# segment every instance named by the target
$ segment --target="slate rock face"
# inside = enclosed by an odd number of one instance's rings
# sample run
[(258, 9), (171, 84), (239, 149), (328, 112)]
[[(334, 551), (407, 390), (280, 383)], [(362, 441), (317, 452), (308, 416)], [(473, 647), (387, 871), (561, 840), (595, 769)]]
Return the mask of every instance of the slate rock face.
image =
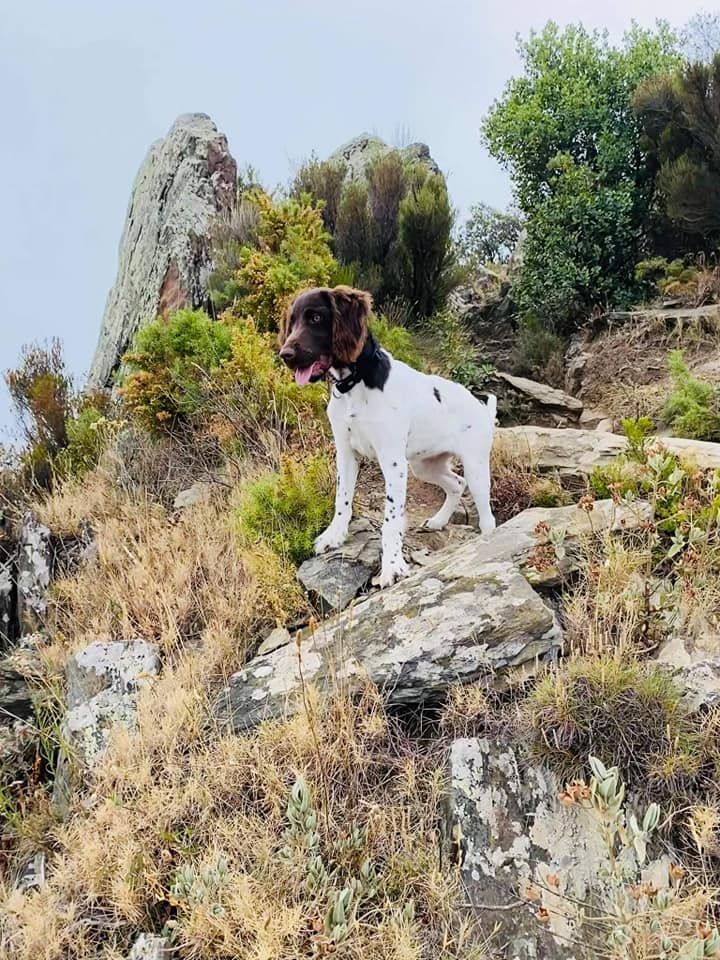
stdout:
[(120, 724), (132, 730), (135, 722), (137, 707), (137, 694), (140, 687), (159, 672), (159, 654), (156, 646), (143, 640), (95, 642), (70, 658), (66, 668), (68, 687), (68, 708), (66, 723), (68, 735), (82, 761), (91, 767), (106, 749), (113, 725)]
[(368, 585), (374, 573), (379, 569), (381, 556), (381, 543), (379, 531), (373, 528), (367, 520), (359, 519), (350, 524), (348, 541), (339, 548), (322, 555), (313, 557), (303, 562), (298, 569), (297, 578), (324, 613), (342, 610), (352, 601), (361, 589)]
[[(463, 887), (470, 905), (487, 934), (498, 933), (493, 942), (503, 946), (506, 960), (590, 960), (607, 954), (606, 940), (610, 927), (597, 919), (611, 916), (612, 882), (608, 878), (609, 859), (600, 821), (591, 810), (578, 805), (565, 806), (558, 801), (562, 787), (548, 770), (529, 761), (519, 746), (499, 738), (461, 738), (452, 743), (449, 760), (446, 835), (449, 855), (459, 861)], [(648, 863), (642, 875), (660, 889), (668, 885), (670, 858), (664, 855)]]
[[(491, 682), (517, 667), (532, 668), (538, 659), (554, 653), (560, 644), (560, 633), (552, 612), (512, 563), (490, 562), (479, 565), (471, 552), (458, 556), (450, 549), (441, 558), (391, 587), (372, 595), (324, 623), (313, 634), (306, 633), (301, 642), (302, 678), (325, 695), (340, 687), (349, 692), (362, 688), (366, 678), (383, 690), (390, 705), (413, 705), (441, 697), (451, 684), (484, 678)], [(302, 685), (295, 643), (254, 659), (245, 669), (234, 675), (216, 703), (216, 717), (233, 729), (247, 729), (267, 718), (295, 713), (302, 708)]]
[(17, 593), (18, 621), (22, 632), (31, 633), (44, 625), (47, 608), (47, 594), (52, 578), (55, 561), (55, 549), (51, 531), (31, 513), (27, 513), (23, 519), (19, 538), (15, 572)]
[(207, 301), (207, 280), (211, 267), (208, 233), (211, 221), (217, 214), (229, 211), (235, 202), (237, 166), (229, 152), (226, 139), (209, 117), (203, 114), (184, 114), (177, 119), (166, 136), (152, 145), (136, 177), (120, 245), (117, 279), (108, 297), (98, 343), (89, 373), (89, 384), (96, 388), (108, 386), (113, 373), (139, 327), (161, 315), (184, 306), (199, 307)]

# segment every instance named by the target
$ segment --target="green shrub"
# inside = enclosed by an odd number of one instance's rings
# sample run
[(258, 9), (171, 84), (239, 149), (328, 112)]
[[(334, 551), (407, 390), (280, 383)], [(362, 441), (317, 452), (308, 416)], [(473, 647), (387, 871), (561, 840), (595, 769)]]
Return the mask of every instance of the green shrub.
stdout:
[(468, 387), (481, 387), (486, 379), (495, 371), (491, 364), (482, 364), (478, 362), (478, 351), (464, 322), (452, 310), (442, 309), (428, 319), (421, 329), (424, 339), (425, 352), (429, 355), (431, 366), (436, 372)]
[(103, 451), (114, 432), (113, 423), (107, 418), (108, 408), (107, 398), (100, 396), (86, 398), (82, 403), (77, 414), (66, 422), (67, 438), (67, 446), (56, 456), (54, 465), (56, 472), (62, 477), (82, 477), (96, 466)]
[(378, 342), (396, 359), (408, 364), (416, 369), (422, 369), (423, 365), (422, 358), (416, 344), (412, 333), (404, 327), (392, 323), (381, 313), (370, 320), (370, 329)]
[(333, 250), (341, 264), (351, 267), (357, 284), (370, 291), (382, 309), (400, 296), (411, 304), (414, 318), (427, 317), (444, 304), (447, 294), (458, 279), (452, 233), (454, 215), (449, 202), (444, 178), (416, 161), (408, 162), (398, 150), (381, 150), (368, 165), (363, 179), (344, 180), (338, 193), (340, 174), (332, 163), (320, 164), (314, 158), (299, 172), (292, 189), (296, 196), (303, 196), (306, 190), (322, 210), (326, 225), (332, 232)]
[(283, 461), (280, 472), (267, 473), (249, 484), (242, 491), (236, 513), (237, 530), (245, 542), (269, 546), (282, 557), (298, 564), (313, 554), (313, 541), (331, 520), (333, 509), (333, 486), (332, 473), (327, 457), (323, 455), (314, 455), (301, 462), (288, 458)]
[(300, 387), (279, 360), (275, 335), (260, 333), (250, 320), (234, 322), (231, 326), (231, 355), (212, 375), (212, 392), (207, 401), (207, 414), (215, 420), (214, 431), (226, 448), (245, 453), (253, 446), (258, 453), (257, 444), (269, 435), (276, 440), (286, 441), (292, 430), (302, 425), (306, 440), (314, 433), (320, 435), (325, 429), (326, 418), (324, 412), (327, 400), (327, 387), (322, 383)]
[(410, 186), (399, 207), (398, 231), (402, 269), (400, 292), (416, 309), (419, 317), (428, 317), (443, 307), (448, 295), (456, 281), (454, 251), (450, 241), (454, 217), (450, 204), (445, 181), (441, 175), (428, 173), (425, 169), (416, 165), (409, 174)]
[(324, 227), (321, 210), (305, 195), (299, 199), (289, 198), (276, 203), (261, 190), (250, 195), (259, 213), (254, 244), (236, 245), (232, 259), (226, 255), (224, 267), (215, 271), (210, 278), (211, 297), (216, 311), (229, 310), (235, 318), (251, 318), (262, 332), (278, 330), (281, 315), (290, 297), (301, 287), (327, 285), (336, 265), (329, 244), (330, 238)]
[(334, 235), (335, 233), (343, 186), (347, 171), (347, 165), (340, 161), (320, 161), (315, 155), (299, 169), (293, 184), (291, 194), (298, 201), (308, 194), (321, 204), (321, 211), (324, 225), (329, 234)]
[(550, 328), (544, 325), (533, 314), (528, 314), (521, 320), (518, 335), (511, 362), (513, 372), (541, 380), (556, 386), (562, 386), (562, 371), (564, 367), (565, 340)]
[(720, 407), (717, 389), (712, 385), (693, 376), (684, 362), (682, 352), (674, 349), (669, 355), (668, 362), (672, 380), (672, 390), (664, 409), (664, 415), (676, 434), (685, 437), (704, 440), (717, 440), (720, 436)]
[(201, 311), (179, 310), (166, 319), (161, 318), (140, 329), (135, 338), (132, 350), (123, 359), (128, 371), (120, 390), (125, 406), (142, 425), (152, 431), (170, 428), (181, 418), (192, 415), (200, 409), (211, 387), (211, 373), (231, 356), (232, 331), (227, 323), (214, 321)]

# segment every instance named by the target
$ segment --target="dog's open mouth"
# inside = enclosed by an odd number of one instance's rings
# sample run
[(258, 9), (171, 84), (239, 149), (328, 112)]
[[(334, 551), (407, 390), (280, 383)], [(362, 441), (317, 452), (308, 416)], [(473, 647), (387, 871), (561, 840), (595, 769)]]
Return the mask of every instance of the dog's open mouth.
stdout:
[(331, 365), (331, 356), (322, 356), (314, 361), (312, 365), (304, 368), (297, 368), (294, 374), (297, 385), (305, 385), (323, 378), (327, 372)]

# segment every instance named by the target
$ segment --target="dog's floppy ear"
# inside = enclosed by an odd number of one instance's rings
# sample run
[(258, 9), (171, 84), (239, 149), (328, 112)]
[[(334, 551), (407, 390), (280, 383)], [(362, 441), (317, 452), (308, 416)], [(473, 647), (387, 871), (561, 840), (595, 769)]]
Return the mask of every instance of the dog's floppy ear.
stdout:
[(372, 307), (372, 299), (369, 293), (342, 285), (333, 288), (330, 292), (334, 306), (334, 314), (332, 336), (332, 351), (334, 361), (340, 365), (348, 365), (356, 360), (363, 348), (368, 332), (368, 323)]

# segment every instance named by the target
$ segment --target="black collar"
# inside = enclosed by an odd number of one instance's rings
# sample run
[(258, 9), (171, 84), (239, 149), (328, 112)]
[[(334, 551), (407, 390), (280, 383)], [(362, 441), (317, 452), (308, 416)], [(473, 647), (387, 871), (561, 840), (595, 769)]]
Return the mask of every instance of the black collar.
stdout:
[(341, 394), (346, 394), (361, 381), (366, 381), (370, 370), (383, 356), (379, 345), (369, 333), (361, 352), (355, 361), (342, 368), (349, 371), (343, 378), (337, 378), (330, 372), (332, 386)]

